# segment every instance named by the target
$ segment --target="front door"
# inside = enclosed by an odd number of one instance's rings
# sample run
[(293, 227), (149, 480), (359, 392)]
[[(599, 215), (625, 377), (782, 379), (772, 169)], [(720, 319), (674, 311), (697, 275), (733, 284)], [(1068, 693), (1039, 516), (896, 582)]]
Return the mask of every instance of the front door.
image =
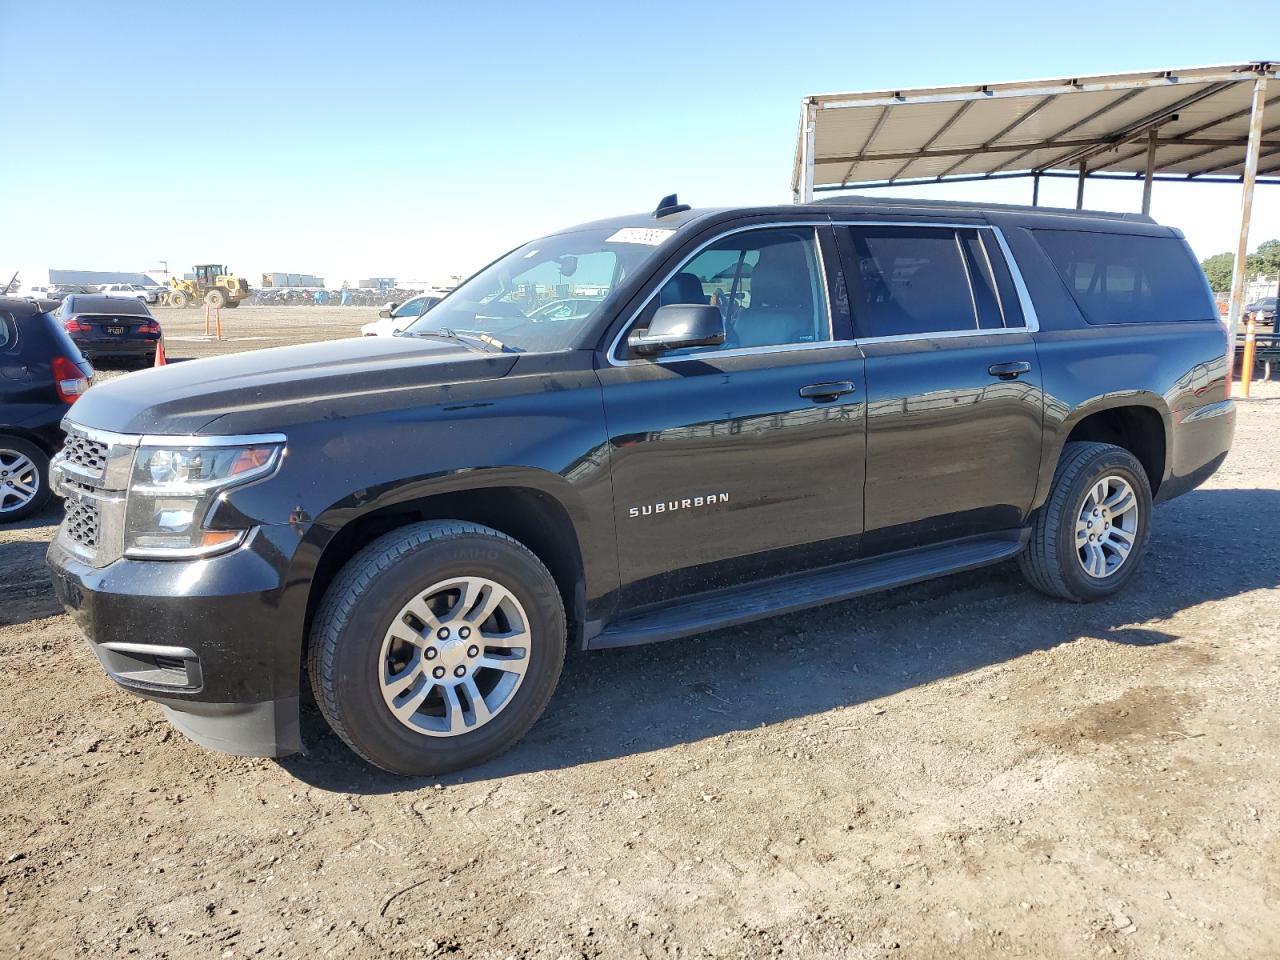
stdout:
[[(600, 370), (610, 446), (623, 607), (664, 601), (757, 578), (853, 558), (861, 531), (865, 409), (861, 353), (837, 319), (834, 331), (823, 251), (833, 264), (837, 258), (827, 227), (758, 227), (730, 233), (702, 247), (666, 279), (619, 338)], [(648, 359), (632, 358), (624, 348), (627, 330), (646, 327), (655, 309), (668, 303), (714, 303), (725, 317), (727, 339), (722, 347), (701, 347)]]
[(855, 330), (866, 357), (867, 443), (864, 556), (1019, 528), (1024, 523), (1036, 489), (1040, 462), (1044, 403), (1041, 375), (1029, 319), (999, 238), (990, 227), (860, 226), (837, 227), (837, 236), (844, 258)]

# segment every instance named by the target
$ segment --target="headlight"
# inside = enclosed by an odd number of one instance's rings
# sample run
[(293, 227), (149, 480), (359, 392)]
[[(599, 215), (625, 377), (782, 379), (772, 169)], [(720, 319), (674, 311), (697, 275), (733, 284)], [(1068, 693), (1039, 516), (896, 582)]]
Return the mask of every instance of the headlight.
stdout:
[(208, 445), (140, 445), (135, 456), (126, 509), (125, 534), (125, 556), (140, 558), (189, 558), (206, 556), (232, 548), (243, 541), (249, 530), (209, 530), (203, 525), (218, 497), (230, 488), (264, 477), (275, 471), (282, 455), (283, 442), (268, 442), (222, 446)]

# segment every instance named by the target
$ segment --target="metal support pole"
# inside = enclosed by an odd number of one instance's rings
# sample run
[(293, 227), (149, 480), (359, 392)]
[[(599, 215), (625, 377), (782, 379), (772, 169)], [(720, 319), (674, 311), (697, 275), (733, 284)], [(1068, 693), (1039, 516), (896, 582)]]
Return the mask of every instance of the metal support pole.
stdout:
[(816, 117), (816, 105), (806, 100), (802, 115), (802, 151), (800, 175), (801, 179), (797, 199), (799, 203), (808, 203), (813, 201), (814, 171), (814, 152)]
[(1039, 171), (1033, 172), (1033, 184), (1032, 205), (1033, 207), (1038, 206), (1040, 187), (1040, 175)]
[(1142, 203), (1142, 213), (1147, 216), (1150, 212), (1153, 179), (1158, 140), (1158, 129), (1154, 127), (1148, 132), (1148, 141)]
[(1083, 161), (1078, 164), (1078, 177), (1076, 203), (1076, 209), (1079, 210), (1083, 209), (1083, 203), (1087, 164)]
[(1264, 73), (1255, 80), (1251, 110), (1248, 141), (1242, 185), (1240, 225), (1233, 272), (1228, 319), (1228, 347), (1233, 350), (1241, 311), (1252, 205), (1260, 148), (1267, 79)]

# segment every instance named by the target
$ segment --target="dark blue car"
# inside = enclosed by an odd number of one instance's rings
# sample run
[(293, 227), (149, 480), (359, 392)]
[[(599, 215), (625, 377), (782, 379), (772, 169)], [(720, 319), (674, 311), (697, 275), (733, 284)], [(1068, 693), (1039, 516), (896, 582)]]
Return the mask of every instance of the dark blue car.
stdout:
[(67, 296), (53, 315), (89, 360), (132, 360), (146, 366), (154, 363), (158, 344), (162, 341), (161, 328), (145, 303), (135, 298), (77, 294)]
[(62, 420), (70, 406), (92, 383), (93, 369), (54, 317), (44, 311), (52, 304), (0, 297), (0, 523), (16, 522), (40, 510), (49, 497), (48, 467), (50, 457), (63, 446)]

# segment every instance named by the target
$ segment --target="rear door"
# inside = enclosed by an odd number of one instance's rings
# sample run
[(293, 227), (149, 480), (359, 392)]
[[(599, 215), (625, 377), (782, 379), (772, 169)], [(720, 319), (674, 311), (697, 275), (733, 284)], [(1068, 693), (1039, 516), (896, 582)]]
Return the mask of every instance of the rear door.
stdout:
[(1044, 403), (1041, 374), (1033, 339), (1034, 309), (1012, 272), (998, 231), (983, 225), (850, 224), (837, 226), (857, 338), (866, 358), (867, 431), (864, 556), (1016, 528), (1022, 525), (1034, 498), (1040, 461)]
[[(843, 296), (829, 282), (823, 263), (835, 266), (839, 260), (826, 224), (767, 225), (727, 231), (696, 249), (660, 283), (633, 319), (617, 335), (599, 370), (609, 437), (623, 606), (633, 607), (855, 557), (862, 524), (864, 417), (862, 355), (850, 338)], [(646, 327), (653, 312), (669, 303), (713, 303), (725, 317), (728, 339), (722, 347), (699, 347), (646, 360), (629, 356), (624, 345), (628, 330)]]

